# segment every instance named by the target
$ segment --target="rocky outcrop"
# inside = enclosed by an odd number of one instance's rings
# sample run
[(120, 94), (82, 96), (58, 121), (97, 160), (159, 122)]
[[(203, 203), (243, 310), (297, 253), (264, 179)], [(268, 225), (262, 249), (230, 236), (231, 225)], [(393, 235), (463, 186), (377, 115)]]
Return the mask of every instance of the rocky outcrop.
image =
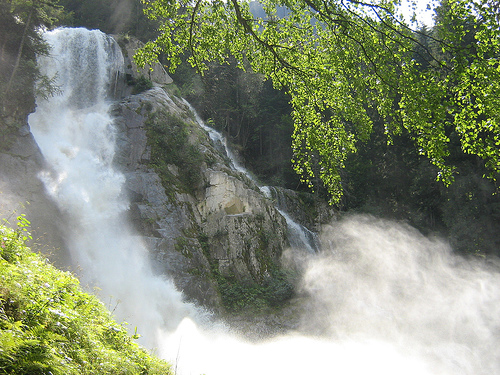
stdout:
[(244, 179), (235, 177), (222, 170), (210, 169), (205, 172), (208, 184), (205, 190), (205, 197), (198, 205), (199, 211), (203, 219), (203, 230), (209, 238), (209, 257), (217, 262), (219, 272), (224, 276), (229, 277), (233, 275), (241, 280), (246, 278), (261, 281), (269, 276), (269, 266), (278, 263), (282, 251), (285, 245), (286, 233), (286, 224), (283, 218), (269, 201), (250, 183)]
[(220, 306), (220, 296), (216, 280), (221, 277), (242, 282), (261, 283), (272, 277), (272, 269), (279, 266), (281, 253), (286, 246), (286, 222), (275, 208), (271, 200), (263, 195), (253, 181), (231, 168), (229, 160), (212, 141), (206, 131), (197, 124), (188, 106), (180, 99), (170, 96), (159, 86), (141, 94), (129, 96), (115, 107), (116, 123), (118, 130), (118, 151), (116, 160), (126, 175), (126, 185), (131, 201), (130, 215), (138, 230), (146, 236), (161, 269), (172, 275), (177, 285), (189, 297), (209, 306)]
[(333, 220), (337, 219), (339, 212), (331, 206), (324, 200), (316, 197), (310, 193), (299, 192), (276, 186), (271, 187), (267, 187), (271, 198), (279, 209), (285, 211), (295, 221), (316, 233), (320, 232), (322, 225), (329, 223)]
[(133, 92), (131, 86), (140, 79), (146, 79), (156, 86), (163, 86), (173, 83), (172, 79), (161, 64), (157, 62), (151, 65), (147, 64), (144, 68), (138, 67), (133, 58), (134, 55), (138, 49), (143, 47), (144, 43), (135, 38), (124, 35), (114, 35), (115, 39), (121, 47), (124, 59), (126, 80), (124, 81), (129, 84), (121, 87), (121, 94), (126, 93), (127, 96)]

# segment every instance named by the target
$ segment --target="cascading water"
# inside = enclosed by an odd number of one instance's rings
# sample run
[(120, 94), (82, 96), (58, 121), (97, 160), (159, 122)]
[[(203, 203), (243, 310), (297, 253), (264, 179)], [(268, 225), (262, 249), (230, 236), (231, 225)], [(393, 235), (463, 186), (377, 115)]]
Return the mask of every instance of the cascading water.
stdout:
[[(193, 114), (198, 124), (206, 131), (215, 145), (221, 144), (224, 154), (226, 154), (231, 162), (232, 167), (237, 171), (245, 175), (256, 184), (264, 195), (268, 198), (272, 198), (270, 187), (266, 186), (260, 186), (248, 170), (241, 165), (227, 143), (227, 139), (220, 133), (214, 129), (206, 125), (202, 119), (199, 116), (194, 108), (187, 101), (183, 99), (184, 104), (188, 107)], [(305, 250), (311, 253), (315, 253), (318, 249), (316, 235), (312, 232), (300, 224), (294, 221), (286, 211), (278, 204), (277, 208), (280, 213), (286, 220), (288, 231), (288, 239), (291, 247), (301, 250)]]
[[(61, 93), (47, 100), (37, 100), (37, 111), (29, 117), (30, 126), (37, 142), (50, 167), (41, 177), (50, 195), (67, 216), (69, 221), (64, 229), (69, 250), (74, 263), (80, 270), (80, 277), (84, 283), (100, 288), (104, 298), (112, 298), (111, 307), (117, 305), (116, 312), (120, 318), (140, 327), (143, 335), (150, 338), (155, 336), (155, 329), (171, 324), (175, 326), (186, 313), (186, 308), (181, 301), (181, 296), (170, 283), (153, 275), (148, 261), (146, 249), (138, 236), (134, 236), (124, 218), (128, 203), (122, 193), (124, 177), (113, 165), (115, 143), (113, 121), (110, 115), (110, 95), (117, 73), (123, 69), (123, 58), (119, 47), (113, 39), (97, 30), (73, 29), (65, 28), (45, 33), (44, 37), (51, 47), (51, 56), (39, 58), (39, 64), (43, 74), (55, 78)], [(153, 344), (155, 340), (149, 340), (147, 344)]]
[(237, 171), (243, 174), (251, 180), (256, 183), (255, 179), (251, 175), (249, 171), (242, 166), (241, 166), (236, 157), (228, 145), (227, 139), (218, 131), (206, 125), (205, 123), (198, 114), (196, 110), (192, 107), (190, 103), (184, 99), (182, 99), (183, 103), (189, 108), (199, 126), (203, 128), (209, 135), (210, 139), (213, 141), (216, 146), (219, 144), (222, 146), (223, 151), (227, 156), (231, 162), (231, 166)]
[(280, 204), (281, 199), (279, 198), (279, 194), (274, 187), (263, 186), (259, 189), (269, 198), (273, 198), (273, 190), (276, 197), (276, 208), (285, 219), (288, 227), (288, 234), (290, 246), (295, 249), (306, 250), (311, 253), (316, 253), (319, 248), (317, 235), (305, 227), (294, 221), (287, 212), (285, 207)]
[(99, 32), (79, 29), (63, 29), (47, 33), (45, 37), (53, 48), (50, 58), (40, 59), (41, 69), (50, 77), (56, 73), (62, 94), (47, 101), (39, 100), (37, 110), (29, 119), (35, 137), (50, 166), (42, 178), (52, 196), (69, 218), (65, 234), (74, 259), (81, 269), (81, 278), (102, 288), (100, 295), (105, 299), (111, 295), (118, 303), (117, 316), (138, 325), (139, 331), (148, 338), (147, 344), (156, 346), (163, 357), (174, 362), (178, 375), (199, 374), (215, 375), (336, 374), (494, 375), (500, 373), (500, 274), (497, 268), (489, 271), (483, 263), (466, 261), (453, 255), (444, 243), (429, 240), (411, 228), (365, 217), (350, 217), (325, 230), (321, 238), (322, 252), (306, 258), (296, 313), (302, 317), (296, 332), (259, 343), (250, 343), (231, 335), (200, 324), (195, 311), (181, 302), (181, 296), (169, 282), (153, 275), (144, 245), (131, 231), (123, 217), (128, 205), (122, 193), (123, 176), (113, 168), (114, 132), (106, 95), (115, 69), (120, 69), (121, 60), (111, 39)]

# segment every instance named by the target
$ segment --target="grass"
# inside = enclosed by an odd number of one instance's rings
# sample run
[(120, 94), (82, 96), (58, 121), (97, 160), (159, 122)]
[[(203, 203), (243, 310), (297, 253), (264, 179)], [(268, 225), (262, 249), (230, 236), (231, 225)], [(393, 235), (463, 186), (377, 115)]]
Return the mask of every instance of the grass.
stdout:
[(29, 237), (28, 222), (20, 215), (17, 231), (0, 224), (0, 374), (37, 375), (133, 374), (152, 374), (173, 375), (169, 364), (151, 355), (134, 341), (137, 336), (130, 336), (123, 325), (116, 322), (103, 304), (94, 296), (83, 292), (77, 279), (70, 273), (61, 271), (52, 266), (41, 256), (32, 252), (24, 243)]

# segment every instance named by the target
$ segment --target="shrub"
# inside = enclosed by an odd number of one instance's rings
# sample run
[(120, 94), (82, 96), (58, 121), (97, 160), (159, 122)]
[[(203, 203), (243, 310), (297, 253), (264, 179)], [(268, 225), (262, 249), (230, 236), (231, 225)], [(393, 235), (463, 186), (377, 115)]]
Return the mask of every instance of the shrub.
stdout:
[(240, 281), (233, 277), (226, 278), (216, 273), (216, 278), (224, 307), (231, 313), (238, 313), (244, 310), (255, 312), (272, 309), (278, 309), (284, 306), (295, 294), (295, 289), (293, 283), (293, 275), (289, 274), (284, 271), (277, 269), (273, 269), (271, 273), (271, 277), (264, 282), (260, 284), (253, 281)]
[(63, 272), (55, 268), (39, 255), (31, 252), (24, 244), (24, 240), (30, 237), (27, 228), (28, 222), (22, 216), (17, 231), (0, 225), (0, 373), (22, 375), (51, 374), (55, 375), (106, 374), (172, 374), (169, 364), (151, 356), (133, 340), (137, 336), (129, 336), (124, 326), (117, 323), (112, 319), (111, 314), (97, 298), (82, 291), (76, 278), (68, 272)]
[(135, 80), (132, 81), (133, 88), (132, 89), (132, 94), (138, 94), (147, 90), (152, 89), (153, 85), (152, 81), (143, 76), (141, 76)]

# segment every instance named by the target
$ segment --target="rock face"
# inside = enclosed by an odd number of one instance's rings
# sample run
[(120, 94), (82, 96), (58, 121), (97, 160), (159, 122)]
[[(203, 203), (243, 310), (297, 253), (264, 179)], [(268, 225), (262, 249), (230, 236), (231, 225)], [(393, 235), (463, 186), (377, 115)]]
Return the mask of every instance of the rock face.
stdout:
[[(31, 223), (30, 229), (33, 239), (31, 245), (36, 244), (33, 248), (46, 253), (58, 266), (69, 266), (69, 259), (62, 239), (60, 235), (60, 224), (65, 221), (56, 207), (47, 195), (44, 187), (38, 176), (44, 165), (44, 160), (29, 128), (26, 118), (0, 118), (0, 129), (17, 129), (17, 131), (11, 130), (7, 141), (3, 141), (0, 153), (0, 218), (7, 219), (11, 226), (15, 226), (17, 216), (24, 213)], [(42, 242), (44, 247), (40, 246)]]
[(164, 89), (156, 87), (141, 94), (130, 96), (115, 106), (116, 124), (118, 131), (118, 153), (115, 161), (123, 170), (126, 176), (127, 191), (132, 202), (130, 215), (138, 230), (146, 236), (160, 268), (167, 271), (187, 296), (211, 307), (220, 306), (220, 297), (216, 281), (218, 277), (253, 283), (261, 283), (272, 277), (272, 269), (279, 266), (280, 256), (286, 245), (286, 222), (275, 208), (273, 202), (262, 194), (253, 181), (231, 168), (229, 159), (210, 138), (207, 132), (197, 124), (188, 106), (180, 99), (168, 95)]
[(324, 200), (316, 198), (311, 193), (301, 193), (288, 189), (280, 187), (268, 187), (272, 198), (278, 208), (288, 213), (291, 218), (312, 231), (317, 233), (321, 231), (322, 225), (329, 223), (333, 220), (338, 219), (338, 212), (334, 209)]
[[(152, 65), (147, 65), (143, 68), (138, 67), (133, 58), (136, 50), (144, 46), (145, 44), (135, 38), (121, 35), (113, 36), (122, 49), (125, 67), (126, 81), (130, 83), (138, 80), (144, 78), (152, 82), (156, 86), (161, 86), (171, 84), (173, 81), (162, 65), (159, 63), (155, 63)], [(131, 94), (130, 86), (127, 93), (127, 85), (122, 88), (122, 93)]]

